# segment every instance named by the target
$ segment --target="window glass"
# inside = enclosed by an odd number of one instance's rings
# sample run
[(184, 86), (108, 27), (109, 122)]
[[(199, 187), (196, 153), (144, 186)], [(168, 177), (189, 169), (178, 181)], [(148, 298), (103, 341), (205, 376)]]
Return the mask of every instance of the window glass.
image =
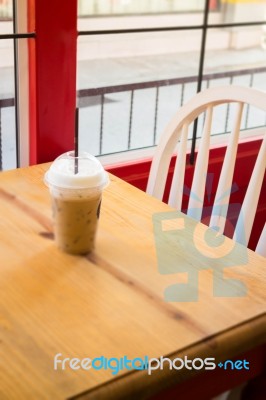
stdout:
[[(196, 94), (199, 53), (201, 41), (201, 31), (197, 30), (190, 31), (150, 32), (110, 35), (84, 36), (80, 37), (78, 43), (78, 98), (80, 110), (80, 122), (79, 127), (80, 137), (79, 148), (92, 152), (95, 156), (154, 146), (157, 142), (165, 126), (181, 105)], [(190, 51), (187, 51), (188, 41), (190, 42)]]
[(4, 38), (3, 35), (9, 34), (13, 33), (13, 19), (12, 1), (6, 0), (0, 0), (0, 169), (16, 168), (16, 137), (15, 118), (14, 95), (15, 91), (14, 76), (14, 45), (13, 40)]

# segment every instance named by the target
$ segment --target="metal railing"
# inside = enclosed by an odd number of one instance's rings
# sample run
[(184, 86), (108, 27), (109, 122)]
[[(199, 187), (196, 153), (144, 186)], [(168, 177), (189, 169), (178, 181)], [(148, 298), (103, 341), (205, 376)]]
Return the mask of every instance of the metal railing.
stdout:
[[(104, 148), (103, 144), (106, 143), (106, 137), (108, 133), (109, 124), (105, 119), (105, 115), (110, 104), (117, 101), (110, 99), (110, 95), (118, 93), (128, 93), (127, 99), (129, 112), (128, 119), (122, 118), (116, 120), (116, 128), (119, 129), (119, 120), (123, 126), (121, 129), (123, 136), (126, 136), (125, 144), (123, 148), (120, 147), (118, 152), (125, 151), (129, 151), (146, 147), (151, 147), (156, 145), (159, 137), (159, 116), (164, 103), (161, 99), (161, 93), (163, 88), (172, 87), (177, 86), (179, 95), (176, 102), (176, 111), (183, 105), (185, 96), (189, 85), (197, 83), (198, 76), (194, 76), (182, 77), (163, 80), (142, 82), (136, 83), (95, 88), (85, 89), (77, 91), (77, 95), (79, 107), (90, 107), (91, 104), (98, 104), (98, 113), (93, 113), (94, 120), (98, 119), (99, 132), (97, 136), (99, 140), (97, 146), (99, 150), (93, 153), (98, 156), (116, 152), (108, 150), (108, 145)], [(133, 127), (139, 116), (135, 111), (135, 107), (137, 107), (137, 92), (144, 89), (154, 89), (153, 93), (149, 95), (149, 103), (153, 102), (152, 110), (153, 119), (143, 116), (143, 123), (145, 127), (149, 126), (150, 136), (148, 146), (139, 144), (135, 147), (132, 143), (132, 139)], [(236, 78), (246, 76), (246, 82), (248, 86), (253, 87), (255, 79), (258, 74), (266, 74), (266, 66), (259, 68), (247, 69), (208, 74), (203, 75), (203, 82), (206, 87), (212, 86), (217, 80), (226, 78), (229, 84), (234, 84)], [(15, 98), (0, 99), (0, 170), (3, 169), (3, 156), (2, 151), (3, 137), (2, 110), (11, 107), (15, 106)], [(260, 124), (250, 122), (251, 110), (247, 107), (244, 114), (241, 129), (249, 129), (257, 127), (266, 126), (266, 120), (262, 116)], [(219, 131), (213, 133), (216, 135), (220, 135), (230, 131), (230, 115), (231, 105), (227, 105), (224, 111), (225, 115), (223, 119), (223, 127), (219, 126)], [(201, 137), (201, 129), (203, 122), (202, 120), (197, 127), (197, 138)], [(87, 135), (88, 128), (83, 126), (83, 131), (80, 123), (80, 130), (83, 135)], [(192, 141), (193, 132), (190, 132), (190, 138)], [(196, 93), (196, 86), (192, 92)], [(265, 81), (265, 75), (261, 79)]]
[[(149, 100), (149, 104), (153, 103), (154, 112), (153, 115), (153, 120), (145, 121), (145, 115), (143, 118), (144, 124), (152, 127), (153, 134), (148, 147), (156, 145), (158, 137), (158, 116), (160, 111), (160, 107), (164, 106), (160, 99), (161, 88), (168, 87), (176, 85), (180, 85), (180, 96), (176, 106), (176, 111), (184, 102), (184, 95), (186, 91), (186, 85), (193, 83), (197, 84), (198, 78), (197, 74), (194, 76), (182, 77), (156, 81), (152, 81), (95, 88), (78, 90), (77, 95), (79, 107), (87, 107), (93, 102), (88, 99), (96, 98), (101, 110), (97, 113), (97, 117), (94, 112), (94, 118), (98, 118), (99, 131), (98, 155), (110, 154), (111, 152), (102, 150), (109, 124), (105, 124), (105, 112), (110, 102), (115, 101), (110, 98), (110, 95), (123, 92), (128, 92), (127, 100), (129, 103), (128, 121), (123, 120), (123, 135), (127, 136), (126, 144), (122, 150), (120, 147), (119, 151), (127, 151), (138, 148), (143, 148), (140, 143), (140, 147), (132, 147), (132, 129), (135, 119), (140, 117), (133, 112), (136, 105), (136, 95), (137, 91), (145, 89), (155, 89), (153, 94), (150, 94)], [(266, 73), (266, 67), (260, 68), (246, 69), (216, 73), (206, 74), (202, 76), (202, 80), (206, 88), (210, 86), (219, 79), (228, 78), (228, 84), (235, 84), (235, 79), (243, 76), (247, 76), (247, 85), (254, 88), (254, 75)], [(265, 125), (265, 123), (255, 126), (249, 123), (250, 108), (247, 107), (244, 114), (241, 129), (247, 129)], [(228, 105), (226, 111), (226, 117), (224, 120), (224, 126), (221, 130), (215, 134), (221, 134), (229, 132), (229, 118), (231, 105)], [(201, 136), (200, 125), (197, 129), (197, 138)], [(116, 119), (117, 128), (119, 124), (119, 118)], [(192, 140), (193, 132), (190, 136)], [(127, 125), (127, 131), (124, 130)], [(195, 88), (194, 93), (197, 93)]]

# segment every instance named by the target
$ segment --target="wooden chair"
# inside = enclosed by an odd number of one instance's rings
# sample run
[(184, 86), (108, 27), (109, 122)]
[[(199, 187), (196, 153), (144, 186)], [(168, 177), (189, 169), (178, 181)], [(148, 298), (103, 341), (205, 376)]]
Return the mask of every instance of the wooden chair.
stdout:
[[(236, 103), (236, 112), (228, 142), (214, 202), (213, 212), (211, 217), (209, 226), (218, 229), (220, 233), (224, 231), (236, 158), (239, 139), (241, 133), (240, 128), (244, 105), (248, 104), (266, 112), (266, 93), (250, 88), (235, 86), (227, 86), (208, 89), (197, 94), (175, 114), (163, 133), (155, 152), (151, 168), (146, 192), (162, 200), (163, 197), (170, 161), (176, 147), (177, 147), (177, 157), (168, 203), (179, 211), (181, 209), (184, 181), (187, 143), (189, 127), (200, 115), (205, 113), (205, 119), (202, 136), (200, 140), (191, 190), (192, 195), (190, 195), (187, 214), (197, 220), (201, 220), (208, 164), (213, 114), (215, 107), (222, 104)], [(241, 215), (236, 224), (234, 235), (235, 240), (247, 246), (250, 236), (255, 216), (265, 171), (266, 163), (266, 136), (265, 134), (253, 171), (242, 206)], [(265, 225), (256, 249), (257, 252), (266, 257), (266, 225)]]

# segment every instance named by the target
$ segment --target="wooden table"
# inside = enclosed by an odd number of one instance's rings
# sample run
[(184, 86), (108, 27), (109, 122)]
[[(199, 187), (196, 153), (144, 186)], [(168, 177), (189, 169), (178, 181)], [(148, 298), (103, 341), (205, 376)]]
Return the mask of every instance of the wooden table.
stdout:
[[(181, 249), (179, 255), (198, 271), (198, 301), (164, 301), (164, 290), (170, 285), (187, 280), (185, 272), (165, 274), (158, 268), (152, 219), (156, 213), (172, 211), (168, 206), (113, 176), (111, 182), (104, 195), (95, 252), (88, 257), (66, 255), (57, 249), (52, 239), (52, 225), (49, 193), (43, 182), (43, 175), (48, 165), (31, 167), (0, 173), (0, 250), (1, 257), (0, 280), (0, 399), (66, 399), (84, 392), (79, 398), (94, 399), (127, 399), (144, 398), (162, 388), (190, 377), (192, 372), (184, 369), (178, 371), (158, 370), (148, 377), (147, 371), (123, 371), (116, 377), (108, 370), (54, 370), (54, 356), (59, 352), (64, 357), (92, 358), (101, 356), (110, 357), (158, 357), (162, 355), (172, 357), (215, 357), (216, 361), (231, 357), (265, 342), (265, 259), (233, 243), (234, 251), (217, 257), (217, 249), (206, 247), (204, 240), (199, 240), (197, 252), (191, 251), (191, 234), (196, 231), (200, 239), (208, 228), (179, 213), (179, 222), (183, 220), (186, 226), (180, 234)], [(242, 297), (217, 297), (213, 295), (213, 265), (214, 259), (217, 266), (227, 265), (228, 260), (236, 266), (224, 270), (227, 277), (239, 279), (247, 286), (247, 293)], [(202, 263), (208, 259), (210, 269), (202, 269)], [(226, 246), (232, 248), (232, 240), (225, 239)], [(243, 254), (248, 254), (243, 266)]]

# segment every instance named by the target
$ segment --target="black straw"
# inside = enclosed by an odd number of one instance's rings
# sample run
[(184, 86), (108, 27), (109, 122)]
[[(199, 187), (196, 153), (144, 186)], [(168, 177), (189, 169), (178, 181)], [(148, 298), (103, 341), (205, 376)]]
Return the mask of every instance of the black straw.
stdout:
[(78, 172), (78, 141), (79, 123), (79, 108), (76, 108), (75, 113), (75, 129), (74, 142), (75, 160), (75, 174), (79, 173)]

